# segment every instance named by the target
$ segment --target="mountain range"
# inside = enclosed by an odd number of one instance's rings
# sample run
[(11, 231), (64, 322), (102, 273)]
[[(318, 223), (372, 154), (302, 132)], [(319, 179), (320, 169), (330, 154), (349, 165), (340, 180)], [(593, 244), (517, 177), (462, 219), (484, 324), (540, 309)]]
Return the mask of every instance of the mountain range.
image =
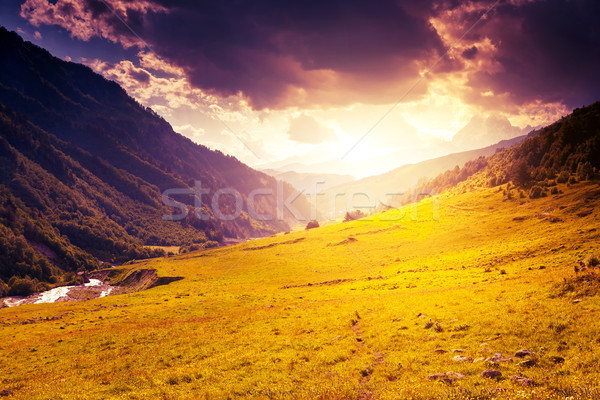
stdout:
[[(226, 237), (244, 238), (268, 235), (286, 230), (298, 222), (292, 212), (278, 204), (278, 197), (288, 199), (295, 191), (293, 187), (245, 165), (233, 157), (197, 144), (175, 132), (165, 120), (127, 95), (119, 85), (102, 77), (83, 65), (58, 59), (46, 51), (20, 38), (16, 33), (0, 28), (0, 212), (0, 239), (0, 279), (7, 281), (15, 276), (46, 282), (57, 282), (73, 278), (64, 273), (96, 268), (99, 262), (117, 263), (155, 255), (146, 245), (160, 246), (194, 244), (213, 247)], [(309, 203), (302, 195), (291, 203), (301, 215), (308, 215)], [(197, 207), (193, 190), (199, 182), (206, 191)], [(170, 206), (164, 204), (163, 193), (169, 190), (183, 194), (169, 197)], [(254, 211), (263, 218), (252, 218), (249, 214), (249, 195)], [(201, 210), (202, 218), (197, 217), (193, 210)], [(235, 215), (239, 210), (238, 218), (216, 218)], [(166, 220), (173, 213), (176, 221)], [(236, 191), (228, 195), (223, 189)], [(260, 195), (251, 196), (258, 189)]]

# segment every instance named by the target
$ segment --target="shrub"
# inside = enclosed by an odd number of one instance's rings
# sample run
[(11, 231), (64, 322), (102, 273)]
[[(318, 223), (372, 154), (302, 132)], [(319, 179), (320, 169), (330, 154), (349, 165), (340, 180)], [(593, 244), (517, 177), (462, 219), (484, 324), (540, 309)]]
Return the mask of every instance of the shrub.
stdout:
[(318, 228), (320, 226), (317, 220), (312, 220), (307, 224), (305, 229), (307, 230), (315, 228)]
[(589, 180), (589, 179), (593, 177), (594, 172), (593, 167), (589, 161), (586, 161), (588, 162), (578, 164), (576, 172), (577, 178), (581, 181)]
[(529, 193), (529, 197), (533, 199), (537, 198), (542, 197), (543, 193), (543, 189), (539, 186), (538, 185), (534, 185), (530, 190)]
[(588, 267), (595, 267), (599, 265), (600, 265), (600, 261), (598, 257), (594, 256), (593, 256), (589, 258), (587, 263)]
[(567, 171), (563, 171), (561, 172), (560, 172), (556, 180), (558, 184), (559, 183), (567, 183), (569, 179), (569, 174)]
[(15, 278), (13, 279), (11, 278), (9, 291), (9, 295), (14, 296), (28, 296), (34, 293), (36, 289), (36, 285), (34, 281), (27, 277), (23, 278)]
[(559, 191), (557, 187), (552, 187), (551, 192), (552, 196), (553, 195), (559, 194)]
[(356, 210), (352, 212), (347, 212), (345, 215), (344, 221), (342, 222), (347, 222), (358, 219), (362, 218), (366, 215), (360, 210)]

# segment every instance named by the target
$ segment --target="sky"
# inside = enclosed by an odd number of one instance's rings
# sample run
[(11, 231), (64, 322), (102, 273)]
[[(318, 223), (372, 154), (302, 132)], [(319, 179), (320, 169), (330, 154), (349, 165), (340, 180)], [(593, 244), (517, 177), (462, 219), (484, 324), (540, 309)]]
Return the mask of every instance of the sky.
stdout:
[(598, 0), (456, 0), (305, 1), (87, 0), (3, 0), (0, 6), (0, 24), (65, 60), (82, 63), (117, 83), (142, 104), (150, 107), (172, 124), (175, 130), (195, 141), (233, 155), (253, 167), (263, 168), (294, 163), (325, 165), (331, 160), (359, 163), (362, 170), (355, 176), (384, 172), (368, 160), (390, 156), (398, 161), (391, 168), (464, 148), (451, 143), (453, 135), (475, 118), (502, 117), (523, 131), (552, 122), (574, 109), (598, 100), (600, 92), (600, 24), (595, 20), (600, 13)]

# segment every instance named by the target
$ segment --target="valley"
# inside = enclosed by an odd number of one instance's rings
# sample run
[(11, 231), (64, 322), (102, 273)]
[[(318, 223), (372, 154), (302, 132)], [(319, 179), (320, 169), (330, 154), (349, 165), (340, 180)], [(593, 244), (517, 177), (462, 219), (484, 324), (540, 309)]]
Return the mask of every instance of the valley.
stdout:
[[(180, 276), (184, 279), (147, 290), (84, 302), (30, 305), (0, 310), (1, 387), (12, 390), (17, 398), (40, 399), (51, 398), (320, 398), (325, 399), (364, 398), (528, 398), (597, 398), (599, 391), (598, 361), (599, 322), (595, 316), (600, 308), (597, 267), (576, 273), (574, 267), (598, 256), (597, 203), (600, 192), (599, 181), (559, 185), (562, 194), (536, 199), (506, 198), (505, 187), (471, 187), (469, 181), (437, 197), (366, 219), (277, 235), (247, 243), (171, 257), (135, 262), (128, 269), (156, 269), (160, 276)], [(489, 369), (501, 372), (499, 378), (490, 379), (481, 374)], [(529, 350), (532, 354), (522, 359), (514, 355), (518, 350)], [(433, 380), (436, 374), (459, 378)], [(499, 352), (503, 361), (490, 361)]]

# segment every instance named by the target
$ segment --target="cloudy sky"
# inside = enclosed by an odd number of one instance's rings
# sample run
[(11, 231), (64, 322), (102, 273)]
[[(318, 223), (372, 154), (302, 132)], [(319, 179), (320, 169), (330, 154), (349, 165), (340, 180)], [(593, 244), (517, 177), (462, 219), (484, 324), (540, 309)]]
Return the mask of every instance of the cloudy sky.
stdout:
[(597, 72), (600, 67), (600, 3), (596, 0), (504, 0), (466, 1), (444, 0), (315, 1), (79, 0), (1, 0), (0, 24), (67, 60), (84, 63), (107, 78), (117, 81), (137, 100), (161, 114), (179, 132), (201, 143), (234, 155), (252, 166), (267, 166), (284, 159), (315, 163), (337, 158), (359, 161), (401, 150), (410, 155), (405, 161), (428, 157), (429, 150), (447, 141), (474, 116), (505, 115), (512, 124), (521, 128), (549, 123), (573, 109), (598, 100), (600, 85)]

